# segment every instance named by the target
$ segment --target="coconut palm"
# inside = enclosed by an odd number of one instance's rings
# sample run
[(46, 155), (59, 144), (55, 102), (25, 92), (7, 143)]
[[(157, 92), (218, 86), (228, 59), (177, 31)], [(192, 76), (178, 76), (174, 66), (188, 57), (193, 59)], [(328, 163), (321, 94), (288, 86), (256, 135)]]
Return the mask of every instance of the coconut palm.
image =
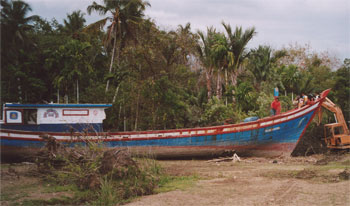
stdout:
[[(26, 51), (31, 49), (34, 44), (28, 36), (28, 32), (34, 27), (30, 24), (35, 20), (39, 19), (37, 15), (28, 16), (28, 13), (33, 9), (26, 3), (19, 0), (1, 0), (0, 4), (2, 8), (1, 11), (1, 51), (0, 49), (1, 57), (1, 68), (4, 69), (1, 76), (2, 88), (12, 101), (22, 101), (22, 97), (23, 79), (26, 78), (26, 73), (23, 72), (23, 60), (26, 55)], [(19, 99), (13, 94), (18, 94)]]
[(79, 11), (74, 11), (70, 14), (67, 14), (67, 19), (64, 19), (64, 29), (67, 33), (75, 35), (76, 33), (82, 29), (83, 29), (84, 25), (86, 21), (84, 17), (85, 14), (78, 10)]
[[(120, 61), (120, 54), (128, 38), (134, 39), (134, 32), (139, 22), (141, 22), (144, 15), (144, 11), (146, 7), (151, 5), (148, 2), (140, 0), (103, 0), (103, 5), (98, 4), (94, 1), (87, 9), (88, 14), (90, 14), (94, 11), (99, 13), (101, 15), (110, 15), (105, 18), (98, 21), (88, 26), (85, 30), (97, 30), (95, 29), (103, 30), (107, 23), (107, 21), (111, 22), (107, 27), (107, 35), (105, 39), (105, 45), (107, 49), (112, 44), (111, 59), (109, 70), (109, 75), (112, 71), (113, 65), (116, 55), (117, 61), (117, 65)], [(105, 91), (107, 92), (109, 87), (109, 80), (108, 78)], [(119, 40), (119, 46), (116, 45)]]
[(19, 48), (23, 48), (23, 46), (29, 43), (29, 39), (26, 33), (34, 27), (29, 24), (36, 20), (40, 17), (36, 15), (31, 16), (27, 16), (30, 11), (32, 11), (31, 7), (26, 3), (22, 1), (18, 0), (15, 1), (1, 0), (1, 4), (2, 8), (1, 13), (1, 43), (2, 47), (7, 49), (2, 49), (2, 51), (6, 51), (7, 55), (13, 55), (18, 56)]

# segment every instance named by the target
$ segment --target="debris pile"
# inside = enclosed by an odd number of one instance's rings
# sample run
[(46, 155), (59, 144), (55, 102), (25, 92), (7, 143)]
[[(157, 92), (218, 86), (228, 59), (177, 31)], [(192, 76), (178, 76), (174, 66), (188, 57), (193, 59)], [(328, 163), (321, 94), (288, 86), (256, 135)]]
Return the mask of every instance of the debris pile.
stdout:
[(107, 150), (99, 145), (95, 142), (87, 141), (82, 145), (71, 148), (65, 147), (65, 145), (59, 142), (53, 136), (47, 135), (41, 136), (46, 142), (46, 146), (39, 151), (35, 156), (38, 171), (42, 174), (49, 175), (60, 184), (68, 184), (73, 182), (82, 190), (86, 190), (99, 191), (107, 181), (113, 187), (113, 191), (118, 191), (118, 194), (122, 194), (122, 198), (126, 198), (137, 195), (151, 194), (155, 188), (158, 174), (152, 174), (152, 172), (146, 171), (147, 167), (140, 167), (138, 162), (132, 159), (131, 154), (125, 149), (113, 149)]

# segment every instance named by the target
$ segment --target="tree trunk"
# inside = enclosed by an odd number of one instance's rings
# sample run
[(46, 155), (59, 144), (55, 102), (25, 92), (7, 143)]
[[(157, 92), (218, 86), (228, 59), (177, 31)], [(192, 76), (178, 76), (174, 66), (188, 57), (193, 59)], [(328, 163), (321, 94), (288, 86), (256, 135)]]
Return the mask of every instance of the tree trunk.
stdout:
[(220, 73), (218, 70), (217, 77), (217, 83), (216, 87), (217, 85), (216, 94), (217, 98), (220, 100), (222, 96), (222, 92), (221, 79)]
[[(233, 86), (235, 87), (237, 86), (237, 82), (238, 72), (239, 71), (235, 70), (231, 73), (231, 81)], [(232, 96), (233, 94), (232, 99), (233, 103), (235, 103), (235, 95), (234, 97), (235, 93), (235, 90), (232, 90)]]
[(68, 104), (69, 100), (68, 99), (68, 88), (66, 85), (65, 89), (66, 87), (65, 91), (66, 89), (64, 98), (65, 99), (65, 103)]
[(123, 103), (124, 109), (123, 107), (124, 111), (124, 116), (123, 121), (124, 127), (124, 131), (126, 131), (126, 126), (127, 128), (126, 121), (126, 117), (125, 104), (125, 99), (124, 97)]
[(59, 105), (60, 102), (59, 89), (57, 89), (57, 102)]
[[(111, 74), (113, 66), (115, 54), (116, 48), (117, 36), (117, 32), (114, 32), (115, 34), (114, 42), (112, 51), (112, 55), (109, 69), (109, 74)], [(107, 93), (109, 88), (109, 81), (110, 81), (108, 78), (106, 85), (105, 93)]]
[[(228, 89), (228, 71), (229, 70), (225, 69), (225, 89), (226, 93)], [(226, 94), (225, 96), (225, 104), (227, 107), (228, 103), (228, 98)]]
[(212, 69), (210, 67), (209, 72), (207, 69), (206, 72), (206, 79), (207, 93), (208, 101), (211, 99), (212, 95), (211, 80), (212, 73)]
[(139, 108), (139, 104), (140, 94), (140, 90), (138, 90), (137, 100), (136, 107), (136, 111), (135, 122), (135, 126), (134, 130), (137, 131), (138, 124), (138, 120)]
[(18, 92), (19, 102), (22, 103), (22, 93), (21, 82), (20, 78), (17, 78), (18, 84)]
[(77, 104), (79, 104), (79, 82), (77, 79)]
[(115, 92), (112, 103), (115, 103), (117, 95), (118, 95), (120, 85), (118, 85), (115, 91)]
[(236, 86), (237, 84), (237, 80), (238, 72), (237, 71), (233, 71), (231, 75), (231, 81), (233, 86)]
[(122, 103), (120, 103), (119, 111), (118, 116), (118, 127), (119, 125), (119, 124), (121, 121), (120, 122), (121, 118), (122, 107)]

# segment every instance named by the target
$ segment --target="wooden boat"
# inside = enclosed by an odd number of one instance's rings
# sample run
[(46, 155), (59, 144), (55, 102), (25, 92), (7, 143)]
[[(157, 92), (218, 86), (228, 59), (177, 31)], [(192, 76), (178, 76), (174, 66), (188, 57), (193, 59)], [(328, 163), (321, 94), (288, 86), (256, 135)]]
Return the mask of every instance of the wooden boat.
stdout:
[(46, 143), (40, 136), (51, 135), (69, 147), (86, 142), (86, 138), (92, 141), (97, 141), (107, 148), (119, 147), (128, 149), (135, 154), (146, 154), (161, 158), (185, 156), (189, 157), (217, 155), (228, 150), (234, 150), (240, 155), (268, 156), (290, 155), (301, 138), (330, 90), (321, 93), (321, 98), (312, 104), (274, 116), (264, 118), (249, 122), (208, 127), (152, 131), (122, 132), (103, 132), (102, 123), (105, 118), (105, 109), (112, 106), (108, 104), (4, 104), (3, 117), (0, 130), (1, 140), (1, 149), (2, 159), (17, 158), (32, 154)]

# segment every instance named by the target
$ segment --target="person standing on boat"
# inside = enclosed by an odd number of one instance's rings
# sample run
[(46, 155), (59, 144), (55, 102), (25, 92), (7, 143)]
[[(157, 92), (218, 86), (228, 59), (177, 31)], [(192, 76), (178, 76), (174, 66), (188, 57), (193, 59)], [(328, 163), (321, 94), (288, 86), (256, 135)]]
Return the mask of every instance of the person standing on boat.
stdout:
[(303, 106), (307, 105), (309, 98), (308, 100), (308, 96), (303, 93), (302, 94), (303, 102)]
[(279, 99), (276, 95), (274, 98), (274, 100), (271, 104), (271, 114), (272, 116), (280, 114), (281, 110), (281, 105), (279, 101)]

